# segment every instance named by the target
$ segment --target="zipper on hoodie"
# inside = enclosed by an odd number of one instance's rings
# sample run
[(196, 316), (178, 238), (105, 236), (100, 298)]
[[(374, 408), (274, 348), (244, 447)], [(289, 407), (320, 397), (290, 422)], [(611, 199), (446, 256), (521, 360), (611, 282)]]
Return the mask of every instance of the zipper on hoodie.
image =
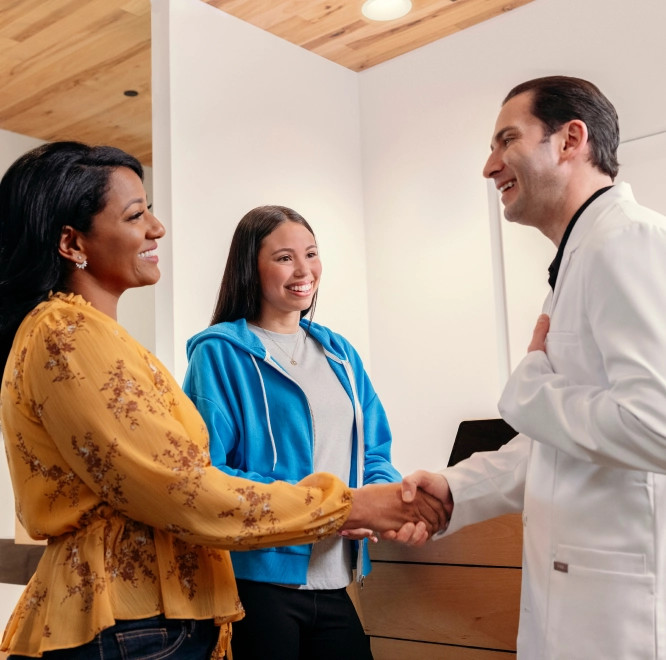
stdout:
[[(356, 468), (357, 472), (356, 487), (363, 487), (365, 464), (364, 457), (365, 447), (363, 425), (363, 415), (356, 387), (356, 380), (349, 360), (342, 360), (323, 347), (325, 356), (341, 365), (347, 376), (352, 394), (352, 400), (356, 432)], [(312, 467), (314, 471), (314, 451), (316, 444), (316, 427), (311, 405), (306, 394), (298, 382), (277, 363), (273, 360), (269, 350), (264, 346), (266, 353), (263, 361), (279, 372), (296, 385), (303, 394), (307, 403), (310, 414), (312, 427), (312, 450), (313, 462)], [(365, 578), (363, 556), (364, 540), (357, 541), (358, 546), (356, 562), (356, 581), (363, 587)], [(274, 469), (277, 461), (276, 448), (269, 417), (267, 399), (263, 383), (263, 379), (255, 362), (262, 386), (268, 422), (275, 459)]]

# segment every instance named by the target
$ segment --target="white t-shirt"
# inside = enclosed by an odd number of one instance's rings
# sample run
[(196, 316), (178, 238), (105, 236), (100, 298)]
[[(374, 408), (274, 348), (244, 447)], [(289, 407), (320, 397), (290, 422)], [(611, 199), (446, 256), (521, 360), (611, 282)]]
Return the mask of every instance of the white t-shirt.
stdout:
[[(349, 483), (353, 437), (354, 413), (352, 402), (328, 362), (322, 346), (301, 328), (294, 334), (274, 333), (250, 324), (249, 328), (255, 333), (267, 350), (301, 388), (307, 397), (313, 421), (314, 435), (314, 471), (326, 471), (338, 477), (345, 483)], [(334, 534), (314, 544), (308, 569), (307, 584), (298, 587), (305, 589), (334, 589), (346, 587), (352, 581), (350, 542)]]

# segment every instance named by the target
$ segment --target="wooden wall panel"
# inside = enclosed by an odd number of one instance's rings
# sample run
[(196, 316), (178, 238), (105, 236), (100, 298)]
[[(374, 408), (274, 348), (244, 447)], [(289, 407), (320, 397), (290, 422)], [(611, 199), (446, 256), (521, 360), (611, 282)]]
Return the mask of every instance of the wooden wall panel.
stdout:
[(515, 657), (520, 601), (522, 540), (521, 515), (508, 515), (468, 527), (448, 537), (429, 542), (421, 548), (412, 548), (389, 542), (381, 542), (371, 546), (373, 569), (361, 589), (355, 582), (349, 589), (366, 631), (370, 635), (375, 660), (509, 660)]
[(470, 645), (491, 649), (514, 650), (517, 630), (521, 570), (515, 568), (479, 567), (377, 562), (371, 574), (367, 578), (359, 596), (364, 627), (369, 635), (461, 645)]
[(509, 651), (494, 651), (437, 644), (378, 638), (372, 638), (371, 643), (373, 653), (375, 660), (515, 660), (516, 656), (515, 652)]
[(436, 541), (429, 542), (420, 548), (412, 548), (400, 544), (381, 541), (371, 547), (371, 556), (373, 560), (390, 561), (398, 561), (520, 567), (522, 560), (522, 519), (520, 514), (510, 514), (464, 528), (451, 536), (446, 536)]

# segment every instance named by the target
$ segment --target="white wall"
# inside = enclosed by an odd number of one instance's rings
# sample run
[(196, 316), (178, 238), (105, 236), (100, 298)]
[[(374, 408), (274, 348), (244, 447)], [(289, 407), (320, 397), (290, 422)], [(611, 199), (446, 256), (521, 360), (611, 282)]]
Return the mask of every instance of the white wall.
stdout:
[[(610, 11), (606, 0), (536, 0), (530, 4), (361, 73), (360, 87), (368, 258), (371, 343), (375, 383), (385, 400), (396, 437), (394, 452), (399, 468), (445, 465), (458, 421), (497, 415), (495, 404), (501, 385), (496, 338), (498, 331), (492, 292), (486, 185), (480, 177), (502, 98), (516, 84), (533, 77), (558, 73), (585, 77), (596, 83), (614, 103), (620, 116), (623, 140), (666, 129), (666, 82), (664, 78), (666, 5), (662, 0), (638, 0), (632, 3), (615, 3)], [(509, 339), (512, 363), (522, 356), (546, 291), (546, 269), (556, 251), (553, 245), (534, 229), (503, 224)]]
[[(666, 91), (661, 71), (666, 55), (661, 30), (666, 21), (664, 0), (638, 0), (609, 8), (604, 0), (539, 0), (356, 75), (195, 0), (154, 1), (153, 37), (156, 107), (155, 164), (169, 170), (156, 178), (157, 213), (170, 224), (173, 247), (173, 307), (158, 319), (158, 340), (163, 333), (179, 379), (185, 367), (184, 340), (208, 323), (233, 227), (244, 212), (260, 203), (282, 203), (293, 206), (312, 221), (321, 243), (325, 272), (317, 318), (347, 335), (368, 359), (372, 348), (372, 379), (389, 412), (395, 435), (394, 459), (403, 472), (423, 465), (434, 468), (445, 465), (458, 423), (464, 419), (497, 416), (496, 402), (505, 377), (505, 365), (520, 358), (545, 293), (545, 270), (555, 251), (545, 238), (530, 229), (491, 225), (488, 192), (481, 174), (500, 101), (513, 85), (532, 77), (559, 72), (593, 79), (618, 107), (624, 140), (665, 129)], [(497, 274), (493, 259), (500, 253), (506, 262), (507, 297), (498, 302), (493, 279)], [(507, 309), (506, 322), (496, 311)], [(502, 338), (505, 322), (509, 341)]]
[(393, 455), (397, 466), (405, 472), (424, 465), (435, 467), (445, 466), (459, 421), (466, 419), (498, 417), (495, 405), (500, 386), (486, 185), (480, 175), (498, 95), (485, 89), (485, 73), (468, 65), (467, 41), (457, 40), (452, 51), (445, 40), (362, 73), (360, 82), (362, 121), (373, 379), (388, 411), (395, 438)]
[(666, 215), (666, 127), (663, 132), (628, 141), (621, 144), (617, 154), (621, 167), (619, 179), (623, 179), (631, 184), (636, 199), (641, 203)]
[[(0, 539), (14, 538), (15, 517), (14, 510), (14, 498), (6, 458), (3, 439), (0, 433), (0, 502), (4, 503), (0, 510)], [(0, 178), (19, 156), (31, 149), (41, 145), (43, 141), (31, 137), (0, 129)], [(0, 625), (6, 613), (0, 612)]]
[[(325, 269), (315, 318), (348, 336), (366, 358), (369, 354), (357, 75), (196, 0), (153, 1), (154, 93), (162, 99), (166, 88), (172, 90), (154, 118), (155, 187), (156, 213), (169, 224), (173, 249), (173, 317), (168, 309), (158, 313), (158, 336), (173, 323), (174, 371), (180, 381), (186, 365), (185, 341), (209, 323), (233, 231), (240, 218), (250, 209), (261, 204), (280, 204), (293, 207), (309, 221), (317, 236)], [(157, 173), (168, 153), (170, 158), (168, 190)], [(168, 363), (170, 358), (158, 349), (158, 355)]]
[(5, 130), (0, 129), (0, 178), (17, 158), (27, 151), (36, 147), (44, 143), (44, 141), (39, 139)]
[[(156, 349), (155, 330), (155, 320), (156, 316), (155, 307), (156, 303), (155, 299), (156, 295), (154, 286), (146, 286), (127, 290), (120, 299), (117, 312), (118, 322), (126, 328), (131, 335), (143, 345), (154, 353)], [(153, 198), (152, 182), (153, 178), (152, 167), (144, 166), (144, 186), (149, 204)]]

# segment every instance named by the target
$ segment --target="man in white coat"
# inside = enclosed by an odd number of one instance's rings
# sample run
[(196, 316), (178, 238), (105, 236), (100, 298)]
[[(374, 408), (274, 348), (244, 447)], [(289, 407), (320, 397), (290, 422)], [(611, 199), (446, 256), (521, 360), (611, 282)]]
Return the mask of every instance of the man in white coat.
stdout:
[(528, 81), (509, 92), (498, 117), (484, 176), (493, 179), (502, 197), (505, 219), (538, 228), (559, 247), (549, 273), (551, 287), (527, 354), (510, 377), (499, 403), (500, 414), (520, 434), (498, 452), (479, 453), (440, 474), (420, 471), (404, 479), (404, 498), (409, 500), (417, 485), (438, 496), (451, 513), (447, 535), (466, 525), (504, 513), (522, 511), (524, 526), (523, 577), (518, 645), (519, 660), (666, 660), (666, 217), (637, 204), (627, 183), (612, 185), (617, 174), (618, 121), (614, 108), (594, 85), (580, 79), (558, 76)]

